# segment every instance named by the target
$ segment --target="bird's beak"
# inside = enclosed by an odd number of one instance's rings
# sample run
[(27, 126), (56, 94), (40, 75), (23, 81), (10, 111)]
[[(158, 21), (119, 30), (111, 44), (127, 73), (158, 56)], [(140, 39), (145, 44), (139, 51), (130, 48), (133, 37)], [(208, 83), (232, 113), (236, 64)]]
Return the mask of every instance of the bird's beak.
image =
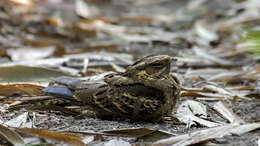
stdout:
[(178, 61), (178, 59), (171, 57), (172, 62), (174, 62)]

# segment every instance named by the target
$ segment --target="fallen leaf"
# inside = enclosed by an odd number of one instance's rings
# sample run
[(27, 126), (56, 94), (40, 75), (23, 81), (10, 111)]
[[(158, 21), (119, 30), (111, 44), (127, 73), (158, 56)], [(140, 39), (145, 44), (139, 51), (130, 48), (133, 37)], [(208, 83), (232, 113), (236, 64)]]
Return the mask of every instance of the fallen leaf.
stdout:
[(128, 142), (122, 140), (118, 140), (114, 139), (115, 140), (111, 140), (109, 141), (104, 143), (104, 146), (130, 146), (132, 145)]
[(100, 12), (99, 11), (95, 6), (90, 4), (91, 3), (88, 3), (83, 0), (76, 0), (75, 3), (76, 8), (75, 9), (77, 14), (82, 17), (87, 18), (99, 15)]
[(209, 41), (205, 43), (210, 43), (208, 42), (216, 40), (218, 39), (218, 35), (213, 31), (207, 28), (206, 24), (200, 21), (197, 21), (195, 24), (195, 30), (197, 34), (201, 39), (202, 40)]
[(24, 143), (23, 139), (19, 134), (12, 130), (0, 124), (0, 137), (7, 141), (8, 142), (15, 146), (19, 146), (24, 145)]
[(221, 102), (216, 102), (218, 103), (214, 104), (213, 108), (223, 117), (229, 121), (230, 123), (239, 125), (240, 124), (245, 123), (241, 118), (236, 115), (233, 111)]
[(231, 130), (231, 133), (234, 134), (239, 135), (252, 131), (260, 128), (260, 122), (255, 122), (257, 123), (249, 123), (242, 125), (239, 126)]
[(43, 130), (34, 128), (18, 128), (17, 130), (22, 133), (25, 134), (32, 136), (35, 136), (41, 138), (52, 140), (58, 142), (63, 142), (69, 145), (82, 146), (86, 145), (82, 142), (82, 141), (80, 137), (73, 135), (58, 133), (51, 131), (47, 130)]
[(188, 126), (186, 127), (190, 127), (193, 125), (197, 125), (198, 122), (201, 126), (202, 125), (209, 127), (215, 127), (220, 125), (221, 124), (205, 120), (206, 119), (208, 115), (207, 113), (206, 106), (199, 102), (191, 100), (187, 100), (187, 101), (182, 102), (180, 106), (178, 107), (176, 112), (176, 116), (180, 121), (185, 123)]
[(226, 135), (230, 135), (231, 133), (236, 134), (241, 134), (255, 130), (259, 128), (260, 126), (259, 122), (257, 123), (251, 123), (243, 125), (238, 125), (230, 124), (222, 126), (200, 130), (187, 134), (185, 134), (160, 140), (152, 144), (152, 146), (165, 146), (170, 145), (174, 146), (185, 145), (190, 145), (199, 143), (211, 140), (216, 138), (220, 138)]
[(34, 67), (18, 65), (16, 66), (10, 66), (0, 67), (0, 78), (2, 78), (1, 82), (39, 82), (48, 82), (52, 80), (54, 78), (56, 78), (60, 76), (72, 76), (70, 75), (56, 70), (39, 67)]
[(49, 47), (35, 48), (23, 48), (13, 49), (9, 49), (7, 50), (7, 54), (11, 57), (12, 61), (29, 60), (34, 60), (48, 57), (52, 55), (53, 55), (54, 51), (55, 51), (55, 47), (51, 46), (47, 46)]
[(159, 130), (153, 130), (145, 128), (135, 128), (133, 129), (122, 129), (106, 131), (102, 131), (102, 133), (107, 134), (113, 134), (115, 136), (122, 136), (135, 137), (139, 140), (141, 141), (152, 142), (160, 139), (169, 137), (173, 135), (172, 133), (167, 132)]
[(28, 116), (28, 112), (26, 112), (22, 114), (4, 123), (6, 125), (12, 127), (24, 127), (25, 123), (26, 124)]
[(114, 134), (120, 136), (128, 136), (137, 137), (141, 136), (154, 132), (154, 130), (152, 130), (145, 128), (135, 128), (133, 129), (124, 129), (112, 130), (102, 131), (102, 133), (110, 134)]
[(8, 97), (12, 96), (23, 95), (27, 95), (31, 96), (35, 95), (36, 96), (43, 95), (43, 93), (41, 91), (44, 87), (36, 85), (30, 84), (15, 84), (1, 85), (0, 83), (0, 95)]

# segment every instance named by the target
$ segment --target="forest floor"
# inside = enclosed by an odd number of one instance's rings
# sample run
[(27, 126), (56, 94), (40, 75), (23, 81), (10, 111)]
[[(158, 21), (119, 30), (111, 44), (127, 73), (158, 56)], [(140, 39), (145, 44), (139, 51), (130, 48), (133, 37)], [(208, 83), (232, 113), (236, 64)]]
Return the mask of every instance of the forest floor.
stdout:
[[(158, 144), (163, 138), (186, 136), (172, 142), (162, 144), (189, 145), (200, 143), (207, 145), (260, 145), (260, 74), (259, 55), (252, 45), (255, 40), (252, 36), (259, 34), (260, 10), (260, 2), (256, 0), (246, 1), (228, 0), (224, 2), (216, 0), (129, 0), (63, 0), (43, 1), (29, 0), (25, 1), (7, 0), (0, 3), (0, 136), (0, 144), (7, 145), (24, 143), (28, 145), (33, 144), (61, 144), (65, 143), (75, 145), (88, 144), (113, 145)], [(83, 79), (92, 80), (101, 79), (107, 72), (122, 72), (137, 59), (152, 54), (166, 54), (177, 58), (178, 62), (172, 66), (171, 73), (177, 75), (182, 83), (181, 97), (177, 109), (180, 109), (183, 105), (194, 106), (198, 109), (206, 107), (206, 111), (189, 111), (196, 117), (209, 122), (198, 121), (194, 119), (174, 121), (170, 120), (160, 123), (152, 123), (102, 120), (88, 115), (83, 115), (79, 107), (66, 106), (61, 108), (53, 107), (38, 106), (37, 102), (46, 96), (40, 91), (51, 81), (60, 76), (71, 76)], [(196, 137), (196, 131), (210, 130), (215, 127), (221, 128), (212, 133), (213, 139), (206, 131), (202, 137)], [(228, 124), (239, 130), (235, 132), (230, 129), (225, 129)], [(178, 110), (172, 115), (184, 114)], [(9, 138), (19, 134), (22, 138)], [(44, 129), (54, 133), (44, 134)], [(215, 133), (223, 129), (223, 135)], [(8, 135), (6, 128), (14, 133)], [(20, 105), (25, 108), (11, 108)], [(196, 101), (196, 103), (187, 103), (187, 101)], [(26, 104), (33, 105), (27, 109)], [(255, 124), (252, 129), (251, 124)]]

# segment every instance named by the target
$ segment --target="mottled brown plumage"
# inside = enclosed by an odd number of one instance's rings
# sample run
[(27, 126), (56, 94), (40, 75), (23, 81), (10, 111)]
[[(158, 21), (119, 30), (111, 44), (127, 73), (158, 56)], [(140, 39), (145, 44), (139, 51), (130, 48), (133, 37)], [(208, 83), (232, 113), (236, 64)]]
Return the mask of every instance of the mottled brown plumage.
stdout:
[(172, 114), (172, 111), (175, 107), (180, 91), (180, 81), (174, 76), (170, 75), (171, 62), (176, 60), (169, 56), (165, 55), (159, 55), (155, 56), (148, 56), (138, 60), (134, 64), (129, 66), (124, 73), (116, 73), (110, 74), (104, 77), (104, 80), (98, 81), (81, 81), (76, 79), (65, 77), (61, 77), (54, 81), (56, 85), (69, 89), (68, 93), (60, 93), (64, 91), (53, 92), (53, 85), (43, 90), (47, 93), (60, 97), (65, 96), (69, 99), (75, 99), (96, 113), (97, 117), (104, 119), (118, 119), (126, 118), (135, 121), (160, 121), (163, 116), (167, 116)]

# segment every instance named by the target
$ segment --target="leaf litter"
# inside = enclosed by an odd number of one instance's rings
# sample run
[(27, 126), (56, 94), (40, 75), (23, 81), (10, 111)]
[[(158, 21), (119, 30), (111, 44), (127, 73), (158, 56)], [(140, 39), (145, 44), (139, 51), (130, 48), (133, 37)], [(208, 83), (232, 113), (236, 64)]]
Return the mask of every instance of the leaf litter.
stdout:
[[(0, 2), (0, 112), (1, 132), (0, 144), (10, 143), (14, 145), (29, 144), (60, 144), (83, 145), (87, 144), (118, 145), (144, 144), (159, 145), (190, 145), (204, 142), (214, 144), (224, 139), (224, 144), (231, 145), (256, 145), (259, 140), (259, 113), (260, 108), (259, 94), (259, 59), (257, 59), (257, 46), (258, 42), (257, 29), (247, 29), (257, 27), (260, 15), (258, 1), (254, 0), (244, 1), (228, 0), (224, 2), (201, 0), (171, 1), (167, 0), (153, 1), (142, 0), (116, 1), (91, 0), (63, 1), (37, 1), (29, 0), (23, 1), (12, 0)], [(167, 117), (165, 123), (132, 123), (128, 121), (105, 121), (96, 118), (80, 107), (68, 105), (62, 106), (44, 106), (41, 101), (53, 99), (52, 97), (43, 95), (41, 91), (52, 80), (61, 76), (72, 76), (86, 80), (100, 80), (107, 74), (113, 72), (123, 72), (135, 59), (151, 54), (166, 54), (177, 57), (178, 61), (172, 71), (179, 76), (183, 84), (180, 101), (174, 115), (180, 120), (176, 120), (172, 117)]]

